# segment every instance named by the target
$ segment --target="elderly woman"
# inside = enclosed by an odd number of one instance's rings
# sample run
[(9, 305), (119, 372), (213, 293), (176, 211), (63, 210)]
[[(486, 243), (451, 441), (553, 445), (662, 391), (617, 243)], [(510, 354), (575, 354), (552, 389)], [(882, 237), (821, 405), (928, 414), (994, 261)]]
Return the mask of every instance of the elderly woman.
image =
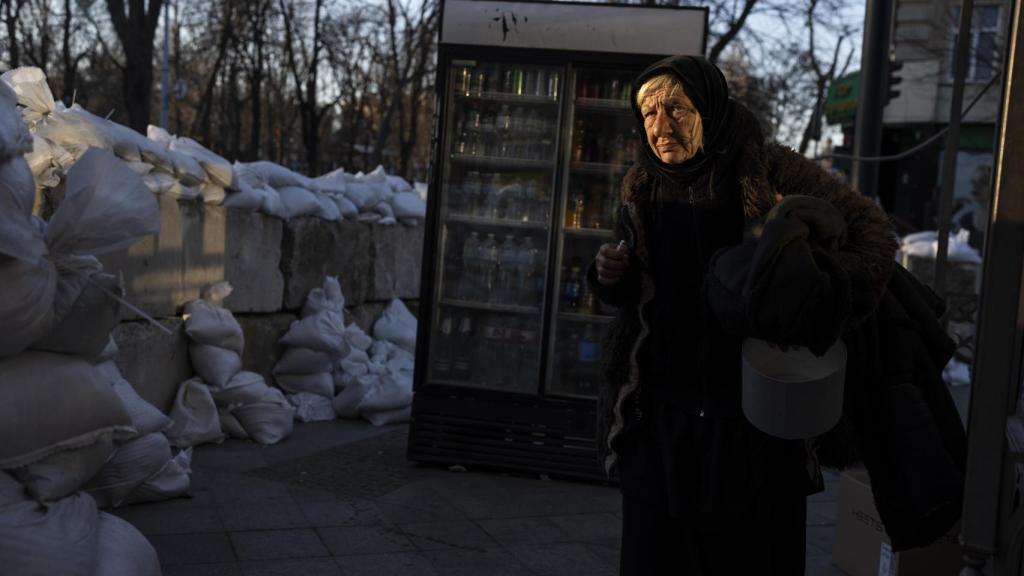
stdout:
[(803, 157), (777, 144), (764, 142), (757, 122), (749, 111), (730, 99), (724, 77), (718, 68), (701, 57), (684, 56), (661, 60), (637, 77), (633, 108), (648, 145), (623, 181), (617, 242), (601, 246), (587, 278), (598, 298), (620, 310), (606, 343), (606, 382), (601, 395), (599, 443), (607, 472), (618, 471), (623, 496), (621, 574), (752, 574), (797, 575), (804, 573), (806, 495), (820, 488), (820, 477), (804, 442), (771, 438), (750, 426), (741, 411), (741, 335), (726, 329), (708, 304), (706, 282), (712, 257), (721, 249), (740, 245), (786, 195), (812, 196), (845, 219), (842, 242), (835, 260), (846, 297), (840, 325), (853, 325), (873, 312), (892, 269), (895, 237), (884, 212)]

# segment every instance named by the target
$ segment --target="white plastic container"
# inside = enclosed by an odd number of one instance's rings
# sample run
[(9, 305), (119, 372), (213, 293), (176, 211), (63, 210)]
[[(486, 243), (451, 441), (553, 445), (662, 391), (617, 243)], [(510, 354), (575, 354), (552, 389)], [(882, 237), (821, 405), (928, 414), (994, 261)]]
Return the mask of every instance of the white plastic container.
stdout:
[(801, 439), (814, 437), (828, 431), (838, 422), (842, 412), (844, 381), (847, 353), (845, 345), (840, 339), (820, 358), (805, 348), (793, 348), (786, 351), (771, 347), (763, 340), (748, 338), (742, 344), (743, 367), (742, 406), (744, 414), (754, 426), (769, 435), (786, 439)]

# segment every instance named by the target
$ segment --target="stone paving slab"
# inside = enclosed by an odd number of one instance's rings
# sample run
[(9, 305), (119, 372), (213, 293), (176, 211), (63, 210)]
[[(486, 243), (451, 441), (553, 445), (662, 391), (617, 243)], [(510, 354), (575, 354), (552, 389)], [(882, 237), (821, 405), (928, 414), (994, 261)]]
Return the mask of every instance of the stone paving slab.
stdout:
[[(277, 446), (265, 447), (235, 440), (196, 448), (190, 497), (127, 507), (114, 511), (145, 533), (159, 553), (165, 576), (264, 576), (281, 574), (311, 576), (407, 576), (600, 575), (617, 573), (621, 517), (618, 490), (610, 486), (498, 473), (454, 472), (439, 468), (412, 466), (404, 462), (406, 426), (375, 428), (364, 422), (337, 421), (296, 425), (294, 435)], [(842, 576), (829, 560), (834, 537), (836, 474), (826, 475), (826, 492), (808, 501), (807, 576)]]

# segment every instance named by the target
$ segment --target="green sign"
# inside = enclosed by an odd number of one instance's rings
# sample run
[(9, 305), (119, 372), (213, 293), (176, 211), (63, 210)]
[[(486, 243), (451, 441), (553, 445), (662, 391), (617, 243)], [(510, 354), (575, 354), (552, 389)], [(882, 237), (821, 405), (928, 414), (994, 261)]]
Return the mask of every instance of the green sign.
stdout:
[(824, 106), (825, 117), (828, 124), (851, 124), (856, 112), (859, 94), (859, 70), (835, 79), (830, 83)]

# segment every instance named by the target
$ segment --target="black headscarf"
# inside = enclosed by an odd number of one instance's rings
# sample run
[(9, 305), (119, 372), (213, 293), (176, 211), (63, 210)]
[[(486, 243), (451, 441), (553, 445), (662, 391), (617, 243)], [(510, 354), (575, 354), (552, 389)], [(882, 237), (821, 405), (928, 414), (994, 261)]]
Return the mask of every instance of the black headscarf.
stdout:
[(759, 125), (753, 116), (747, 109), (730, 98), (725, 77), (718, 67), (700, 56), (673, 56), (658, 61), (641, 73), (634, 82), (632, 94), (637, 94), (644, 82), (655, 76), (668, 73), (677, 78), (701, 117), (704, 138), (703, 147), (691, 158), (680, 164), (670, 164), (663, 162), (649, 146), (646, 138), (642, 113), (634, 97), (632, 106), (640, 128), (640, 135), (643, 141), (641, 160), (647, 168), (664, 175), (677, 182), (691, 180), (712, 166), (730, 163), (746, 142), (754, 140), (760, 143), (763, 139)]

